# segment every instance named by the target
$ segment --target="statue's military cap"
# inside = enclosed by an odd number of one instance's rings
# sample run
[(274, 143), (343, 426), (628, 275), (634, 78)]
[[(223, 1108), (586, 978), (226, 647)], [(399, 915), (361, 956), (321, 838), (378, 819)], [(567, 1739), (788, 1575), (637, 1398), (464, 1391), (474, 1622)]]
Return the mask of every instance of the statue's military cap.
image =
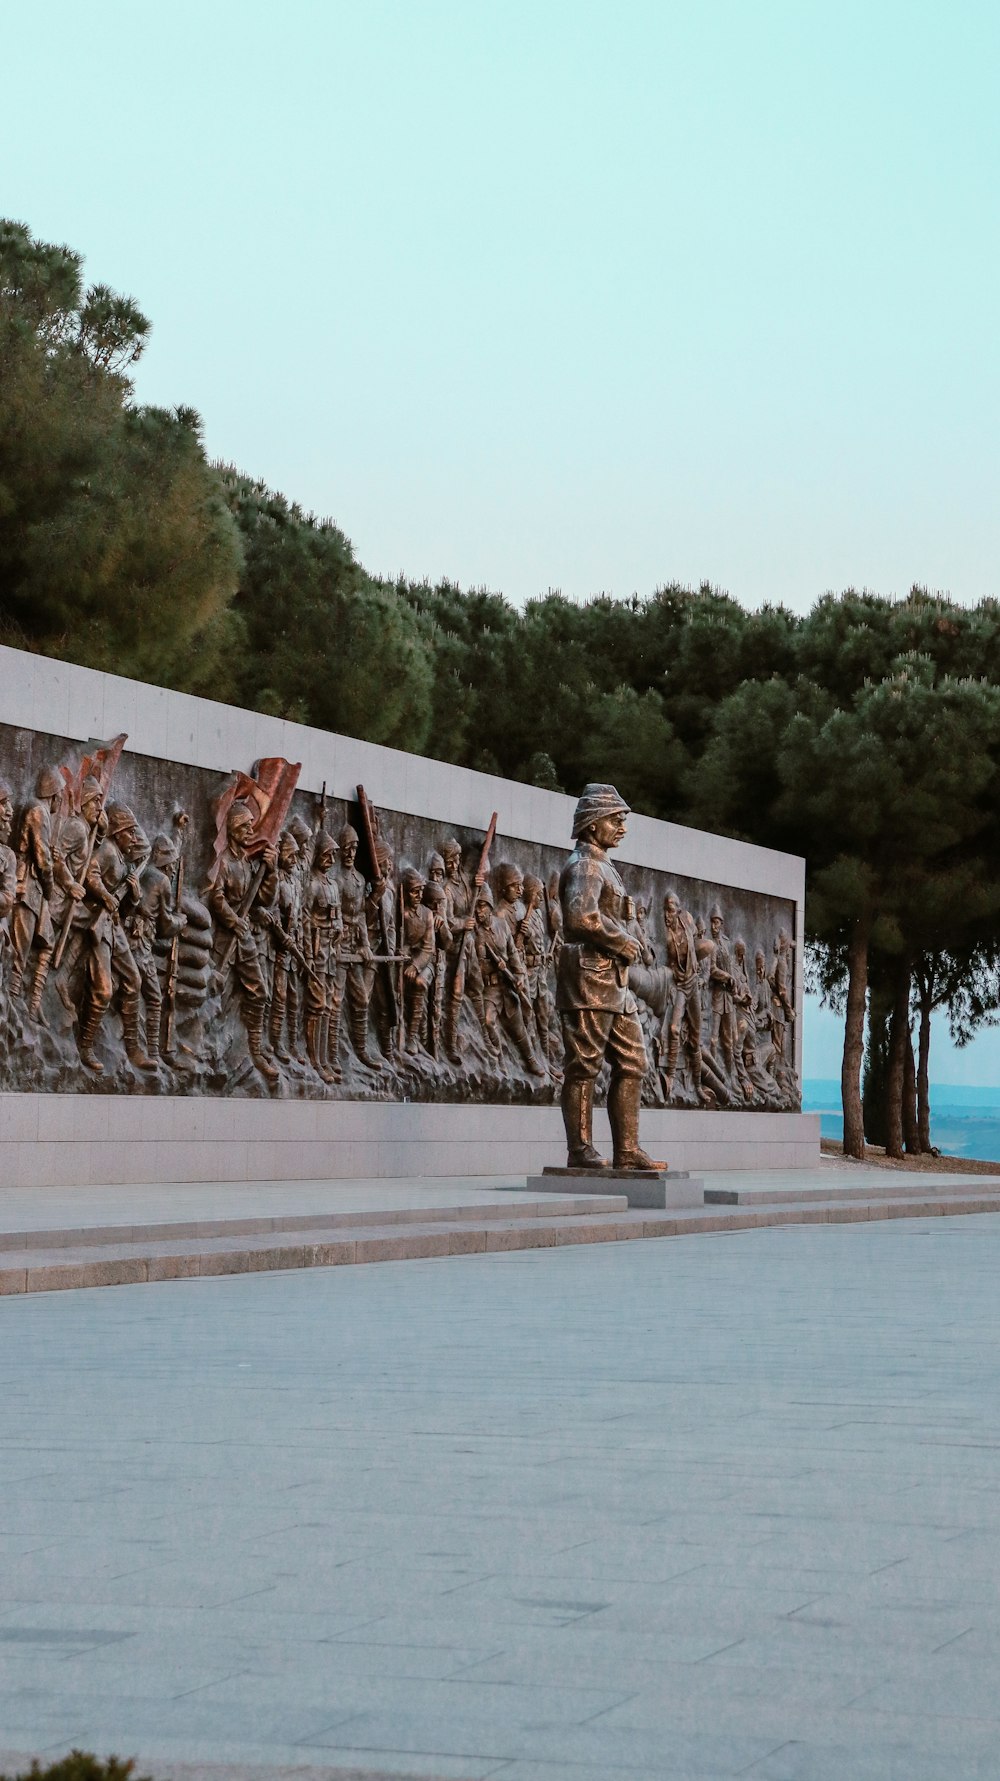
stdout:
[(572, 833), (574, 839), (594, 823), (604, 818), (630, 814), (630, 808), (613, 785), (594, 782), (586, 785), (578, 800), (574, 815)]

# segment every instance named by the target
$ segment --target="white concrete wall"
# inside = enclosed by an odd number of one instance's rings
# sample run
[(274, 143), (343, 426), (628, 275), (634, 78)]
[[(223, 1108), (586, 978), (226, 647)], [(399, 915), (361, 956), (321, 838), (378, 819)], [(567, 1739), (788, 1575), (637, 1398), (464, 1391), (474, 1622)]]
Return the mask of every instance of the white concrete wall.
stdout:
[[(145, 1180), (254, 1179), (372, 1175), (519, 1172), (562, 1160), (561, 1128), (557, 1109), (295, 1101), (209, 1100), (201, 1097), (35, 1096), (0, 1095), (0, 1185)], [(351, 799), (362, 782), (376, 806), (482, 830), (495, 808), (501, 837), (568, 845), (575, 798), (0, 646), (0, 722), (67, 737), (80, 743), (128, 731), (126, 751), (225, 773), (271, 755), (302, 762), (301, 789)], [(644, 1115), (643, 1136), (677, 1168), (806, 1166), (818, 1157), (818, 1118), (800, 1115), (649, 1111)], [(679, 825), (633, 816), (620, 859), (788, 899), (796, 905), (796, 939), (801, 943), (804, 914), (804, 860)], [(796, 952), (796, 1007), (802, 1016), (801, 950)], [(801, 1075), (801, 1018), (795, 1028), (797, 1066)]]

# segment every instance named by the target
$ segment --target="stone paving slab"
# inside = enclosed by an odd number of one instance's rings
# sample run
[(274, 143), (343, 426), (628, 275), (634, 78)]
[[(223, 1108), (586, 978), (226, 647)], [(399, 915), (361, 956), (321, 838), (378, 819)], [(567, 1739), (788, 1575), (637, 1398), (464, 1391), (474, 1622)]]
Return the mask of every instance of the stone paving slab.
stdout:
[(297, 1772), (302, 1780), (704, 1781), (739, 1775), (785, 1781), (995, 1781), (1000, 1773), (1000, 1361), (996, 1339), (1000, 1222), (994, 1216), (872, 1219), (820, 1229), (791, 1223), (705, 1240), (584, 1245), (369, 1267), (175, 1281), (168, 1291), (52, 1294), (0, 1301), (0, 1743), (8, 1772), (76, 1746), (131, 1755), (158, 1781), (239, 1781)]

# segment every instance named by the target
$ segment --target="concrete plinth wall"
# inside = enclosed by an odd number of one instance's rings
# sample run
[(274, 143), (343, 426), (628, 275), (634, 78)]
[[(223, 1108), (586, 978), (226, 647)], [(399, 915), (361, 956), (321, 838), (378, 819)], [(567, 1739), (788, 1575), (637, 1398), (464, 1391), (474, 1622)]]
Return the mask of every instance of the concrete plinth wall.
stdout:
[[(411, 1175), (525, 1174), (566, 1162), (558, 1108), (456, 1106), (438, 1103), (298, 1102), (61, 1095), (47, 1097), (15, 1094), (0, 1098), (0, 1180), (16, 1186), (109, 1185), (132, 1182), (251, 1181), (282, 1179), (390, 1178)], [(814, 1167), (819, 1155), (819, 1115), (720, 1113), (648, 1109), (643, 1114), (642, 1138), (654, 1154), (678, 1170)], [(608, 1146), (607, 1115), (600, 1111), (595, 1122), (597, 1141)]]
[[(194, 1097), (163, 1094), (29, 1093), (0, 1094), (0, 1185), (98, 1184), (136, 1181), (258, 1180), (524, 1173), (564, 1160), (560, 1116), (553, 1106)], [(453, 826), (481, 828), (496, 809), (499, 837), (568, 846), (574, 798), (93, 671), (0, 647), (0, 722), (87, 742), (127, 730), (127, 752), (226, 774), (269, 755), (302, 762), (300, 788), (350, 800), (362, 782), (376, 805)], [(801, 1076), (804, 861), (795, 857), (634, 815), (619, 860), (787, 900), (795, 909), (796, 1066)], [(679, 1169), (806, 1167), (819, 1159), (819, 1117), (793, 1113), (648, 1109), (643, 1116), (643, 1142)], [(606, 1142), (606, 1117), (600, 1114), (597, 1129)]]

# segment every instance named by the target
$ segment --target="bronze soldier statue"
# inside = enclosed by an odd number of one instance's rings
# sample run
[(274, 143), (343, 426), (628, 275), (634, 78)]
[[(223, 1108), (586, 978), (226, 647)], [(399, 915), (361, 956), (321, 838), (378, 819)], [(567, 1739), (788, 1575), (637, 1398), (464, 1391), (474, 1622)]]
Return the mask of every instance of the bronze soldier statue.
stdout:
[(442, 1047), (447, 957), (452, 938), (449, 922), (449, 900), (442, 878), (436, 877), (423, 884), (421, 901), (433, 917), (434, 952), (432, 982), (429, 988), (429, 1020), (430, 1050), (435, 1060), (440, 1058)]
[(13, 956), (10, 980), (10, 993), (21, 996), (32, 952), (38, 953), (27, 1009), (35, 1018), (40, 1011), (41, 993), (56, 940), (49, 905), (57, 881), (65, 886), (67, 877), (54, 846), (54, 823), (64, 804), (64, 783), (57, 767), (48, 764), (41, 769), (36, 780), (35, 795), (22, 817), (17, 846), (17, 894), (11, 921)]
[(366, 906), (368, 900), (365, 880), (355, 864), (359, 841), (358, 832), (349, 824), (344, 824), (337, 836), (339, 863), (336, 868), (343, 922), (343, 933), (339, 948), (338, 988), (341, 998), (346, 994), (350, 1035), (359, 1062), (375, 1071), (382, 1071), (382, 1060), (368, 1052), (369, 1011), (375, 976), (375, 966), (369, 941)]
[(758, 1072), (770, 1073), (776, 1057), (776, 1050), (773, 1035), (772, 992), (771, 984), (767, 974), (766, 958), (763, 949), (755, 951), (755, 973), (751, 991), (753, 999), (752, 1008), (755, 1065)]
[(520, 948), (520, 931), (524, 910), (522, 899), (524, 888), (522, 874), (517, 866), (509, 862), (502, 862), (496, 868), (494, 874), (497, 919), (506, 923), (514, 936), (515, 942)]
[(402, 974), (404, 999), (403, 1052), (414, 1053), (421, 1047), (426, 1017), (428, 992), (434, 978), (436, 941), (434, 909), (421, 902), (426, 883), (419, 871), (411, 867), (403, 871), (401, 879), (402, 901), (400, 937), (400, 950), (406, 959)]
[[(301, 1061), (304, 1056), (304, 1030), (306, 1003), (306, 985), (304, 973), (293, 964), (288, 974), (287, 1027), (289, 1047), (294, 1057)], [(298, 812), (290, 814), (287, 829), (299, 848), (297, 879), (300, 906), (304, 913), (313, 864), (315, 834), (313, 828)], [(303, 925), (301, 939), (305, 945), (305, 930)]]
[(753, 1041), (753, 1001), (747, 965), (745, 939), (737, 936), (732, 946), (732, 969), (735, 1036), (734, 1044), (736, 1072), (746, 1100), (752, 1099), (753, 1087), (748, 1068), (754, 1063)]
[(10, 944), (9, 929), (9, 920), (15, 905), (17, 888), (17, 863), (15, 855), (9, 844), (13, 820), (13, 806), (10, 788), (0, 781), (0, 988), (5, 978), (6, 953)]
[(500, 1055), (500, 1028), (506, 1031), (530, 1075), (545, 1075), (545, 1067), (535, 1055), (525, 1021), (525, 1011), (529, 1011), (525, 969), (510, 923), (494, 912), (494, 900), (489, 886), (484, 883), (476, 892), (475, 925), (473, 933), (482, 992), (485, 1034), (491, 1050)]
[(612, 785), (592, 783), (586, 786), (576, 806), (573, 823), (574, 849), (559, 875), (559, 897), (563, 920), (564, 943), (558, 970), (556, 1004), (561, 1018), (565, 1056), (565, 1072), (561, 1100), (570, 1169), (600, 1169), (608, 1165), (593, 1145), (593, 1104), (596, 1081), (606, 1058), (612, 1068), (607, 1105), (614, 1146), (614, 1167), (625, 1170), (661, 1168), (641, 1150), (638, 1140), (639, 1106), (648, 1059), (634, 997), (628, 987), (628, 968), (639, 956), (640, 944), (627, 929), (634, 910), (608, 854), (624, 837), (629, 808)]
[(771, 975), (773, 1030), (776, 1053), (783, 1063), (787, 1063), (785, 1044), (785, 1028), (795, 1021), (795, 1009), (792, 997), (791, 976), (793, 946), (790, 936), (781, 929), (774, 942), (774, 965)]
[(187, 928), (187, 915), (174, 907), (174, 877), (178, 861), (178, 846), (170, 836), (161, 833), (154, 838), (147, 861), (132, 862), (141, 870), (139, 902), (133, 906), (127, 921), (129, 943), (141, 978), (145, 1017), (146, 1052), (154, 1061), (160, 1057), (163, 1022), (163, 985), (161, 974), (165, 963), (163, 952), (157, 952), (157, 943), (169, 951), (170, 942)]
[(338, 1083), (343, 1079), (338, 1059), (340, 1015), (343, 997), (337, 951), (343, 932), (340, 890), (335, 868), (336, 843), (324, 829), (315, 838), (312, 870), (307, 888), (303, 920), (306, 956), (311, 972), (305, 983), (307, 1053), (314, 1069), (325, 1083)]
[(242, 1009), (251, 1061), (268, 1083), (274, 1086), (281, 1078), (277, 1067), (264, 1051), (264, 1030), (268, 993), (258, 949), (256, 915), (258, 906), (265, 909), (273, 903), (277, 888), (277, 851), (269, 845), (261, 852), (259, 864), (249, 851), (254, 829), (254, 817), (246, 804), (238, 801), (231, 804), (226, 817), (227, 844), (220, 857), (217, 872), (206, 892), (206, 900), (217, 929), (216, 954), (230, 957), (241, 992)]
[(461, 847), (456, 838), (444, 842), (441, 850), (445, 864), (445, 886), (449, 900), (449, 930), (451, 937), (446, 964), (444, 1035), (443, 1041), (446, 1054), (453, 1063), (461, 1063), (458, 1035), (463, 1001), (471, 989), (474, 1003), (481, 1009), (481, 989), (475, 951), (471, 937), (474, 924), (474, 893), (462, 869)]
[(42, 991), (50, 966), (54, 963), (56, 969), (55, 984), (61, 999), (69, 1012), (77, 1014), (70, 987), (83, 954), (92, 942), (93, 909), (84, 902), (87, 873), (97, 847), (107, 834), (108, 820), (104, 810), (104, 795), (100, 781), (88, 775), (80, 786), (79, 811), (70, 815), (63, 821), (54, 853), (56, 880), (49, 907), (53, 930), (53, 946), (40, 952), (29, 1010), (39, 1014)]
[(724, 913), (717, 902), (710, 911), (709, 928), (712, 949), (709, 958), (709, 978), (711, 997), (711, 1026), (709, 1049), (713, 1059), (717, 1059), (720, 1048), (725, 1069), (731, 1076), (735, 1068), (735, 1019), (733, 962), (729, 941), (724, 928)]
[(673, 999), (669, 1018), (667, 1056), (663, 1072), (664, 1097), (670, 1100), (679, 1055), (682, 1025), (686, 1026), (693, 1087), (701, 1101), (711, 1101), (710, 1093), (702, 1088), (702, 961), (710, 953), (711, 943), (699, 935), (691, 913), (683, 909), (675, 893), (667, 892), (663, 905), (667, 947), (667, 959), (674, 981)]
[(115, 802), (107, 808), (107, 834), (94, 849), (84, 880), (85, 898), (73, 919), (74, 938), (78, 938), (86, 975), (77, 1039), (80, 1060), (97, 1075), (103, 1068), (92, 1052), (98, 1030), (116, 992), (120, 997), (125, 1050), (130, 1062), (141, 1071), (155, 1071), (157, 1066), (144, 1049), (140, 1036), (142, 978), (130, 947), (124, 923), (124, 903), (141, 901), (141, 888), (131, 857), (139, 847), (139, 827), (129, 806)]
[(186, 915), (174, 911), (172, 874), (177, 864), (177, 847), (167, 835), (159, 834), (150, 848), (140, 830), (136, 826), (136, 846), (128, 849), (128, 857), (134, 872), (140, 873), (138, 902), (133, 900), (125, 920), (126, 934), (141, 981), (145, 1016), (145, 1050), (154, 1063), (160, 1057), (163, 1001), (163, 986), (161, 980), (161, 960), (155, 949), (156, 941), (168, 945), (187, 925)]
[[(378, 875), (377, 881), (371, 888), (366, 904), (366, 920), (371, 951), (391, 960), (396, 951), (397, 915), (395, 881), (395, 861), (391, 848), (384, 842), (376, 842), (375, 864)], [(371, 1007), (380, 1046), (387, 1057), (391, 1055), (398, 1014), (392, 974), (395, 967), (391, 961), (377, 964), (372, 992)], [(404, 1028), (399, 1028), (399, 1039), (401, 1044)]]
[[(302, 891), (299, 867), (299, 843), (289, 827), (281, 833), (278, 848), (278, 880), (275, 902), (269, 914), (268, 926), (273, 955), (271, 997), (268, 1026), (269, 1043), (276, 1057), (285, 1063), (297, 1054), (297, 1004), (296, 953), (301, 950), (302, 932)], [(287, 1049), (284, 1042), (287, 1016)]]
[(541, 879), (531, 874), (526, 874), (523, 881), (524, 913), (520, 923), (519, 949), (524, 963), (526, 993), (533, 1012), (542, 1060), (547, 1063), (551, 1074), (558, 1078), (560, 1074), (553, 1056), (552, 1005), (548, 974), (549, 966), (549, 937), (544, 905), (545, 888)]

